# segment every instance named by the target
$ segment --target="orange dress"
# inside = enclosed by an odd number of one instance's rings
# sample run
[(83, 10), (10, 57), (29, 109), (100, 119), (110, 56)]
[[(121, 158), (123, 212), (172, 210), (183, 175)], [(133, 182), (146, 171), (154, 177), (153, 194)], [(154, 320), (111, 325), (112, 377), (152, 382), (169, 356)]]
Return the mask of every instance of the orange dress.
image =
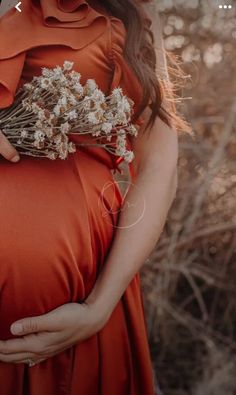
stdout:
[[(8, 339), (13, 337), (10, 332), (11, 323), (21, 318), (43, 314), (63, 304), (83, 300), (91, 291), (111, 245), (115, 232), (119, 209), (122, 204), (122, 197), (114, 181), (111, 169), (118, 169), (116, 158), (101, 148), (82, 148), (64, 160), (52, 160), (21, 155), (21, 160), (17, 165), (0, 158), (0, 222), (2, 227), (0, 237), (0, 339)], [(119, 19), (107, 15), (104, 11), (82, 0), (63, 1), (51, 0), (32, 1), (24, 0), (21, 14), (12, 8), (0, 21), (0, 108), (5, 108), (13, 102), (15, 93), (19, 86), (41, 72), (41, 67), (53, 67), (67, 60), (74, 62), (74, 68), (82, 74), (82, 82), (89, 78), (94, 78), (102, 90), (107, 94), (116, 86), (120, 86), (137, 104), (140, 97), (139, 85), (136, 78), (124, 59), (123, 52), (126, 31), (123, 24)], [(129, 285), (104, 328), (95, 335), (57, 355), (30, 368), (25, 364), (0, 363), (0, 394), (8, 395), (153, 395), (153, 380), (140, 285), (140, 279), (138, 273)], [(104, 188), (109, 182), (112, 188)], [(102, 204), (98, 204), (102, 196)]]

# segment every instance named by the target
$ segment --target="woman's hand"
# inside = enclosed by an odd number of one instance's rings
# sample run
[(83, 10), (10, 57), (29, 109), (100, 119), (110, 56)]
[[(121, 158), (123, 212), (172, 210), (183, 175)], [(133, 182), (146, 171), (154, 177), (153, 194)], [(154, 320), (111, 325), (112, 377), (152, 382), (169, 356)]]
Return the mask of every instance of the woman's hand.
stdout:
[(6, 159), (13, 162), (17, 162), (20, 158), (20, 157), (17, 151), (14, 147), (8, 140), (5, 136), (0, 129), (0, 155), (1, 155)]
[(0, 341), (0, 361), (8, 363), (26, 363), (28, 359), (36, 363), (40, 362), (61, 352), (79, 342), (93, 335), (99, 331), (105, 323), (100, 317), (97, 311), (94, 311), (92, 305), (86, 304), (68, 303), (57, 308), (46, 314), (34, 317), (25, 318), (17, 321), (11, 325), (11, 332), (15, 335), (20, 335), (21, 337), (4, 341)]

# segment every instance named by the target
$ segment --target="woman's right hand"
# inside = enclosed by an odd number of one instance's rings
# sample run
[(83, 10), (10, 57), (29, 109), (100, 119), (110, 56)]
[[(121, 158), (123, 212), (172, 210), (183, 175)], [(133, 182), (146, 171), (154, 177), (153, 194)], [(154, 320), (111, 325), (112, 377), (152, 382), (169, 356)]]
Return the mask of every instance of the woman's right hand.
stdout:
[(0, 155), (1, 155), (6, 159), (12, 162), (18, 162), (20, 158), (19, 154), (17, 151), (5, 136), (0, 130)]

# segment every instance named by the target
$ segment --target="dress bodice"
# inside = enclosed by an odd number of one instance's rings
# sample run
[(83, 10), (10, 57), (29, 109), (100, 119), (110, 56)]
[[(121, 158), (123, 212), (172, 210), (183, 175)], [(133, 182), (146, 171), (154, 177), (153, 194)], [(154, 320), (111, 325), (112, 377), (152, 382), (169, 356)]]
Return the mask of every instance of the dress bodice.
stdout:
[[(13, 9), (0, 19), (0, 36), (5, 38), (0, 43), (0, 108), (4, 108), (12, 104), (16, 90), (25, 82), (30, 80), (33, 76), (41, 74), (41, 67), (53, 67), (63, 64), (64, 60), (74, 61), (74, 70), (80, 72), (82, 84), (89, 78), (95, 79), (99, 87), (105, 94), (109, 94), (114, 88), (120, 86), (125, 94), (134, 101), (134, 112), (137, 108), (141, 95), (141, 88), (137, 78), (125, 59), (124, 54), (124, 49), (126, 34), (126, 30), (122, 21), (115, 17), (111, 16), (94, 1), (90, 2), (82, 0), (39, 0), (25, 0), (22, 6), (22, 14)], [(109, 153), (101, 148), (87, 147), (83, 148), (104, 162), (111, 168), (116, 168), (122, 159)], [(128, 138), (129, 149), (132, 149), (131, 144)]]

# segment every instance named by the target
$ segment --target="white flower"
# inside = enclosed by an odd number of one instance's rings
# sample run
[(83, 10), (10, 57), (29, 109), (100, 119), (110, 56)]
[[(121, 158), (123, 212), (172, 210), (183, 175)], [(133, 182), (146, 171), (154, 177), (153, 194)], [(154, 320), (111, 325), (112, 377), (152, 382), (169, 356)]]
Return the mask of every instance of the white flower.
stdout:
[(49, 87), (50, 87), (51, 83), (51, 80), (48, 78), (41, 78), (40, 83), (41, 88), (46, 89)]
[(136, 138), (138, 134), (138, 130), (137, 127), (134, 126), (136, 125), (130, 124), (128, 128), (127, 127), (127, 131), (130, 132), (128, 133), (135, 136)]
[(44, 110), (40, 109), (38, 113), (38, 118), (41, 122), (45, 120), (46, 119), (45, 112)]
[(69, 142), (68, 147), (68, 151), (69, 153), (73, 153), (76, 152), (76, 146), (73, 142)]
[(89, 93), (90, 94), (91, 94), (97, 89), (97, 85), (95, 81), (92, 79), (88, 79), (86, 83), (86, 87)]
[(37, 130), (36, 132), (35, 130), (34, 137), (37, 142), (39, 142), (44, 141), (45, 139), (45, 135), (41, 130)]
[(37, 120), (35, 124), (35, 128), (36, 127), (40, 129), (43, 128), (43, 122), (41, 120)]
[(129, 102), (125, 96), (119, 101), (118, 106), (119, 110), (122, 111), (126, 112), (130, 112), (131, 108)]
[(60, 128), (61, 132), (66, 133), (68, 133), (70, 129), (70, 124), (67, 122), (66, 122), (62, 124), (61, 123)]
[(122, 88), (118, 88), (120, 87), (113, 89), (111, 96), (112, 100), (116, 100), (117, 101), (121, 100), (123, 95), (123, 91)]
[(72, 70), (69, 74), (69, 76), (72, 82), (73, 83), (75, 84), (80, 82), (81, 76), (82, 75), (74, 70)]
[(126, 134), (125, 130), (123, 129), (118, 129), (117, 132), (118, 137), (123, 136), (127, 135)]
[(59, 102), (62, 106), (66, 106), (67, 104), (67, 97), (66, 96), (62, 96), (59, 100)]
[(131, 151), (127, 150), (124, 155), (124, 157), (125, 161), (129, 163), (133, 161), (132, 160), (134, 159), (134, 153)]
[(42, 76), (45, 76), (43, 77), (49, 78), (51, 75), (51, 70), (47, 68), (43, 67), (42, 68)]
[(48, 158), (52, 160), (55, 160), (57, 158), (57, 154), (55, 152), (51, 151), (49, 151), (47, 155)]
[(72, 94), (68, 96), (68, 99), (69, 103), (73, 105), (74, 107), (76, 105), (78, 101), (77, 101), (76, 97)]
[(34, 101), (31, 106), (32, 111), (36, 114), (40, 112), (41, 110), (41, 109)]
[(126, 147), (126, 135), (124, 134), (120, 135), (118, 135), (117, 140), (118, 149), (122, 149)]
[(52, 128), (47, 127), (47, 128), (44, 129), (44, 131), (47, 137), (49, 138), (53, 137), (54, 134)]
[(34, 88), (33, 84), (29, 83), (25, 83), (24, 85), (24, 89), (29, 90), (27, 91), (32, 91)]
[(77, 110), (74, 110), (70, 111), (70, 112), (66, 114), (65, 118), (71, 120), (73, 120), (77, 118), (78, 116), (77, 112), (75, 111)]
[(118, 111), (116, 115), (116, 123), (118, 124), (122, 124), (122, 125), (126, 123), (127, 121), (126, 114), (124, 112), (120, 111)]
[(52, 114), (54, 113), (50, 114), (50, 116), (48, 120), (48, 124), (51, 125), (53, 125), (53, 122), (55, 119), (56, 118), (54, 114)]
[(118, 156), (122, 156), (123, 157), (126, 151), (125, 150), (125, 149), (119, 146), (119, 147), (116, 148), (115, 154)]
[(68, 83), (68, 80), (64, 74), (63, 74), (58, 78), (56, 78), (61, 86), (67, 87)]
[(62, 134), (57, 134), (56, 137), (55, 135), (53, 140), (56, 145), (59, 146), (63, 143), (63, 139), (64, 139)]
[(101, 131), (99, 129), (97, 130), (92, 131), (92, 136), (97, 137), (99, 137), (101, 135)]
[(95, 125), (100, 123), (100, 121), (95, 112), (90, 112), (87, 116), (87, 118), (90, 123)]
[(108, 110), (105, 115), (106, 119), (112, 121), (114, 120), (114, 116), (112, 112), (113, 111), (110, 111)]
[(61, 111), (61, 107), (58, 103), (53, 109), (54, 114), (58, 117), (60, 116)]
[(53, 70), (53, 72), (52, 76), (54, 80), (60, 80), (60, 84), (62, 81), (64, 76), (63, 73), (62, 68), (60, 66), (56, 66)]
[(112, 123), (106, 122), (102, 125), (101, 130), (103, 131), (107, 134), (109, 134), (112, 130), (113, 126)]
[(65, 87), (63, 86), (59, 88), (60, 95), (65, 96), (69, 95), (68, 94), (68, 89)]
[(28, 137), (28, 132), (27, 131), (23, 129), (22, 131), (21, 129), (21, 137), (24, 138)]
[(105, 97), (104, 93), (100, 90), (99, 89), (95, 89), (93, 93), (92, 94), (91, 98), (100, 104), (105, 102)]
[(67, 71), (69, 71), (73, 68), (74, 62), (66, 61), (65, 61), (63, 65), (63, 69)]
[(83, 93), (83, 86), (78, 82), (76, 83), (75, 83), (73, 87), (76, 93), (78, 93), (82, 95)]
[(65, 159), (67, 158), (67, 151), (65, 150), (61, 150), (59, 154), (59, 158), (64, 160)]
[(119, 132), (120, 134), (117, 135), (116, 144), (116, 155), (123, 156), (125, 156), (124, 155), (126, 151), (126, 137), (125, 133), (121, 133), (124, 130), (120, 130)]

